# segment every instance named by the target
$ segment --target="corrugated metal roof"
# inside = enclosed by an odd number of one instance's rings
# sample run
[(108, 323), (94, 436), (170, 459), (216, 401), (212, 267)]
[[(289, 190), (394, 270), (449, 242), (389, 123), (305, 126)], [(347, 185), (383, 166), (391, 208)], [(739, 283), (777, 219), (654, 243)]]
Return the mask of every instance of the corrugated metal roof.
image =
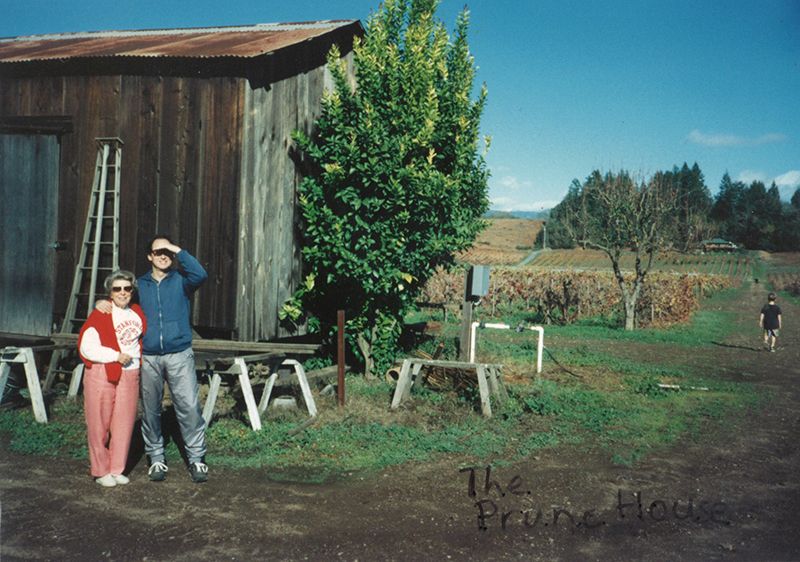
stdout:
[(261, 24), (231, 27), (86, 32), (0, 38), (0, 63), (8, 63), (102, 57), (176, 57), (199, 58), (234, 57), (250, 58), (272, 52), (328, 33), (334, 30), (354, 24), (359, 20), (327, 20), (311, 22)]

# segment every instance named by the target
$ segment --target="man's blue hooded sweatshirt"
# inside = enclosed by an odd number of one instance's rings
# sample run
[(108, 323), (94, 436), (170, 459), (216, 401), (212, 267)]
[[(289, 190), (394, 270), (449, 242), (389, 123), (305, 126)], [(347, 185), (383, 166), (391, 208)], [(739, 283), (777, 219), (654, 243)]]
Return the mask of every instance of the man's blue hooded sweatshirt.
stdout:
[(160, 355), (180, 352), (190, 347), (192, 342), (192, 329), (190, 323), (190, 296), (207, 280), (207, 273), (198, 260), (186, 251), (182, 250), (174, 257), (181, 266), (181, 271), (173, 269), (158, 283), (149, 272), (138, 278), (139, 301), (147, 320), (147, 329), (143, 339), (143, 355)]

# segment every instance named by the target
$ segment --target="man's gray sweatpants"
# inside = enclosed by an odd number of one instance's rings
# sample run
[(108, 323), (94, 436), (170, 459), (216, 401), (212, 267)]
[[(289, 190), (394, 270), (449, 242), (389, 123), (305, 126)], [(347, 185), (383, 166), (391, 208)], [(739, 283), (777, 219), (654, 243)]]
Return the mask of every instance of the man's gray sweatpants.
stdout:
[(165, 380), (169, 386), (171, 398), (185, 446), (186, 454), (190, 463), (201, 462), (206, 454), (205, 433), (205, 424), (199, 402), (198, 387), (193, 350), (189, 349), (177, 353), (161, 355), (143, 355), (140, 374), (143, 415), (142, 416), (142, 432), (146, 454), (150, 457), (150, 463), (165, 461), (165, 453), (161, 422), (162, 404)]

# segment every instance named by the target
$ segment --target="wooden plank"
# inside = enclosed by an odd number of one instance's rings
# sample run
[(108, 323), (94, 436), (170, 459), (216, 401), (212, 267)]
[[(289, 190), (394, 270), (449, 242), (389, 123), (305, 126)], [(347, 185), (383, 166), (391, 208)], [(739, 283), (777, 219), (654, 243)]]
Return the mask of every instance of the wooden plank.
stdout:
[[(185, 208), (183, 177), (180, 170), (183, 151), (179, 141), (181, 118), (181, 101), (183, 84), (181, 78), (167, 76), (162, 79), (162, 85), (158, 146), (158, 156), (160, 179), (159, 204), (159, 225), (169, 225), (169, 229), (163, 226), (159, 230), (169, 230), (176, 238), (177, 243), (191, 249), (191, 253), (195, 255), (196, 242), (194, 238), (195, 229), (189, 226), (185, 217), (190, 216), (193, 224), (195, 216), (190, 206), (187, 213), (182, 213)], [(191, 201), (192, 207), (196, 201)]]
[(490, 400), (490, 393), (487, 381), (485, 366), (481, 365), (477, 365), (476, 369), (478, 381), (481, 403), (481, 407), (483, 415), (488, 418), (492, 416)]
[(463, 369), (474, 369), (479, 365), (486, 367), (502, 368), (502, 365), (498, 364), (478, 363), (474, 363), (455, 361), (438, 360), (415, 358), (408, 358), (407, 361), (425, 366), (447, 367)]
[(140, 198), (144, 190), (140, 184), (142, 169), (141, 162), (142, 140), (142, 122), (140, 105), (142, 82), (139, 76), (122, 76), (120, 83), (119, 110), (119, 136), (124, 143), (122, 148), (120, 194), (120, 238), (119, 259), (120, 267), (138, 274), (149, 269), (146, 259), (147, 250), (145, 247), (151, 233), (144, 225), (139, 216)]
[(239, 232), (239, 263), (248, 260), (248, 266), (240, 270), (237, 291), (237, 323), (239, 339), (272, 339), (274, 334), (265, 323), (268, 317), (267, 304), (273, 300), (273, 287), (268, 278), (271, 265), (275, 238), (271, 228), (274, 223), (270, 216), (274, 203), (272, 196), (274, 179), (271, 161), (273, 141), (270, 122), (272, 114), (274, 91), (262, 88), (248, 92), (246, 107), (249, 133), (242, 150), (247, 154), (248, 168), (248, 182), (241, 187), (240, 214), (245, 230)]
[(138, 111), (140, 115), (140, 142), (138, 154), (139, 174), (137, 186), (139, 191), (138, 204), (139, 236), (137, 246), (144, 250), (139, 252), (143, 270), (149, 269), (149, 262), (145, 259), (148, 251), (147, 244), (152, 236), (156, 233), (173, 226), (162, 223), (160, 215), (160, 151), (159, 147), (160, 137), (162, 82), (159, 77), (142, 77), (139, 90), (140, 97)]
[(236, 271), (238, 243), (238, 224), (239, 220), (238, 207), (239, 193), (238, 186), (240, 181), (241, 169), (240, 155), (242, 148), (241, 132), (243, 116), (243, 91), (245, 84), (242, 79), (225, 78), (223, 91), (225, 95), (224, 107), (229, 108), (223, 123), (223, 133), (225, 141), (221, 155), (222, 160), (221, 171), (223, 176), (217, 187), (218, 191), (217, 222), (216, 238), (210, 241), (217, 252), (214, 281), (217, 288), (213, 309), (215, 316), (210, 319), (213, 325), (235, 328), (235, 311)]
[(251, 245), (257, 258), (257, 266), (254, 271), (251, 290), (254, 291), (254, 301), (253, 338), (269, 338), (270, 330), (267, 322), (266, 305), (273, 298), (268, 276), (272, 265), (272, 246), (263, 242), (275, 239), (272, 230), (273, 223), (271, 215), (276, 170), (273, 169), (274, 137), (272, 130), (273, 108), (277, 102), (274, 89), (268, 90), (262, 90), (261, 103), (261, 117), (258, 123), (259, 144), (256, 148), (259, 159), (256, 171), (257, 176), (256, 190), (252, 196), (260, 202), (259, 214), (254, 217), (256, 227), (252, 233)]
[(261, 201), (254, 197), (256, 178), (255, 165), (260, 154), (254, 149), (257, 143), (255, 122), (260, 118), (260, 105), (255, 101), (260, 98), (247, 83), (244, 88), (241, 165), (241, 172), (239, 190), (239, 212), (235, 299), (235, 326), (239, 337), (252, 338), (253, 329), (253, 304), (252, 285), (253, 255), (251, 245), (254, 218), (257, 214)]
[(289, 359), (283, 362), (280, 366), (289, 366), (293, 367), (293, 371), (296, 379), (301, 387), (301, 393), (303, 396), (308, 412), (311, 417), (317, 417), (317, 410), (314, 399), (309, 386), (305, 371), (302, 365), (295, 360)]
[(278, 322), (277, 315), (278, 311), (279, 285), (281, 254), (285, 249), (281, 246), (280, 233), (280, 212), (284, 195), (284, 175), (286, 166), (283, 143), (285, 138), (286, 84), (285, 80), (273, 84), (270, 91), (272, 98), (271, 110), (268, 126), (270, 142), (268, 149), (268, 166), (269, 180), (268, 205), (266, 209), (264, 229), (266, 237), (263, 239), (271, 241), (264, 277), (265, 296), (262, 309), (261, 330), (259, 337), (270, 338), (277, 334)]
[(66, 115), (60, 115), (55, 112), (61, 112), (62, 108), (56, 108), (50, 114), (43, 116), (11, 116), (5, 117), (0, 115), (0, 133), (25, 134), (54, 134), (58, 135), (72, 132), (74, 128), (73, 117)]
[[(291, 355), (313, 355), (321, 349), (321, 344), (266, 342), (252, 342), (212, 339), (195, 339), (192, 344), (192, 349), (201, 352), (217, 352), (228, 353), (237, 351), (255, 353), (275, 353)], [(52, 334), (50, 339), (58, 345), (77, 345), (77, 334)]]
[(283, 303), (290, 298), (299, 280), (292, 277), (295, 254), (296, 229), (294, 222), (294, 214), (296, 182), (295, 166), (290, 156), (290, 149), (293, 144), (292, 133), (297, 128), (298, 114), (300, 76), (293, 76), (283, 81), (285, 88), (282, 101), (281, 122), (281, 134), (278, 145), (274, 147), (282, 162), (280, 180), (278, 184), (279, 198), (276, 202), (278, 212), (277, 221), (277, 243), (279, 250), (275, 257), (275, 335), (280, 336), (292, 335), (286, 330), (281, 328), (277, 315)]
[(241, 357), (236, 359), (235, 363), (239, 370), (239, 382), (245, 401), (251, 426), (255, 432), (261, 429), (261, 421), (257, 405), (256, 405), (251, 385), (249, 380), (248, 367)]
[(198, 169), (202, 179), (191, 204), (187, 198), (186, 208), (195, 211), (196, 218), (181, 217), (186, 222), (195, 225), (196, 234), (195, 241), (196, 255), (206, 266), (210, 279), (200, 291), (194, 302), (194, 317), (197, 324), (234, 330), (236, 316), (235, 303), (238, 244), (237, 236), (239, 217), (238, 211), (241, 140), (240, 136), (242, 103), (241, 98), (241, 80), (230, 78), (217, 78), (200, 87), (207, 89), (201, 112), (203, 116), (201, 131), (203, 159)]
[(278, 373), (272, 373), (268, 378), (262, 393), (262, 396), (258, 406), (258, 410), (261, 414), (265, 411), (268, 406), (270, 396), (271, 396), (273, 388), (278, 377)]
[(403, 362), (391, 404), (391, 409), (394, 409), (398, 408), (404, 397), (411, 385), (411, 378), (410, 374), (411, 360), (407, 359), (403, 361)]
[(209, 390), (203, 410), (203, 417), (205, 424), (205, 428), (207, 429), (213, 414), (213, 410), (218, 396), (221, 382), (221, 376), (214, 372), (209, 384)]

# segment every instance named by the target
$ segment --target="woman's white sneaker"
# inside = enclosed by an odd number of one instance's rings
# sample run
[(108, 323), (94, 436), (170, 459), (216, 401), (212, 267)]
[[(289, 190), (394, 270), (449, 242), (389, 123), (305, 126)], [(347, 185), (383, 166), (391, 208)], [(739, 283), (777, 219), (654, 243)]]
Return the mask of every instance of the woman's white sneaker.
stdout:
[(119, 475), (113, 474), (111, 475), (116, 483), (116, 484), (123, 485), (127, 484), (130, 482), (129, 478), (124, 475), (120, 474)]
[(96, 482), (100, 485), (104, 487), (113, 487), (117, 485), (117, 481), (115, 480), (114, 476), (110, 474), (107, 474), (103, 476), (96, 478)]

